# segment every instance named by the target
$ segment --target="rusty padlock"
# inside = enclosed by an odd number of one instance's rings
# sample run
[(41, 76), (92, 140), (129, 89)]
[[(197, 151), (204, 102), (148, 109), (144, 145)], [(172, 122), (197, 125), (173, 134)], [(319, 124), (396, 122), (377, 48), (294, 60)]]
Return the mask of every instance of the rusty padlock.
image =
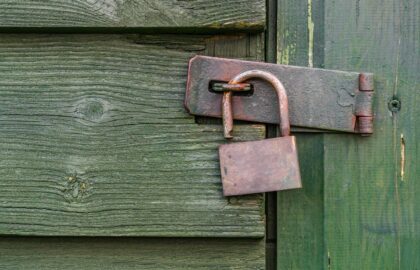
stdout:
[[(242, 73), (233, 78), (228, 84), (232, 85), (239, 84), (251, 78), (259, 78), (267, 81), (273, 86), (277, 93), (279, 104), (281, 137), (256, 141), (225, 144), (219, 147), (220, 166), (223, 186), (223, 195), (228, 196), (241, 195), (290, 189), (301, 188), (301, 179), (295, 137), (290, 135), (290, 126), (288, 110), (288, 101), (285, 89), (281, 82), (271, 73), (259, 70), (251, 70)], [(232, 96), (232, 91), (225, 91), (223, 98), (223, 118), (225, 137), (230, 139), (233, 126), (232, 104), (231, 102)]]

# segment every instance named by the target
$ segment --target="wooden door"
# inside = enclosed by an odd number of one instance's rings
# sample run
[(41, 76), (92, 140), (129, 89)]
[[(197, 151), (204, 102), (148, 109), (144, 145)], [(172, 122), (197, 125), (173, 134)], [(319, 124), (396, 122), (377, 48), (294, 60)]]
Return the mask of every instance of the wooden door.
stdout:
[[(2, 157), (0, 161), (0, 269), (208, 269), (419, 269), (420, 236), (418, 199), (419, 153), (418, 116), (419, 70), (419, 1), (272, 0), (206, 1), (125, 1), (115, 0), (81, 1), (54, 0), (42, 1), (0, 1), (0, 144)], [(197, 54), (375, 73), (375, 134), (369, 138), (340, 134), (297, 133), (304, 189), (267, 195), (267, 209), (263, 195), (227, 199), (222, 197), (216, 147), (224, 142), (220, 121), (193, 117), (184, 112), (183, 103), (188, 59)], [(239, 141), (273, 136), (275, 129), (269, 126), (241, 124), (236, 126), (235, 136)], [(276, 205), (277, 221), (273, 219)]]
[(355, 70), (375, 73), (375, 134), (369, 138), (340, 134), (301, 134), (298, 138), (304, 189), (278, 193), (277, 202), (277, 269), (420, 269), (420, 211), (419, 202), (420, 154), (419, 107), (420, 87), (418, 71), (420, 67), (420, 2), (415, 0), (357, 1), (340, 0), (330, 1), (309, 1), (279, 0), (277, 8), (278, 55), (276, 60), (280, 63), (345, 70)]
[[(55, 0), (43, 1), (1, 1), (0, 6), (0, 139), (0, 269), (265, 269), (265, 219), (263, 194), (227, 199), (222, 196), (217, 151), (218, 145), (224, 142), (220, 121), (194, 118), (187, 113), (183, 106), (188, 60), (197, 54), (264, 61), (265, 2), (261, 0), (249, 1), (122, 1), (118, 0), (80, 1)], [(238, 125), (235, 131), (237, 140), (265, 138), (265, 125)]]

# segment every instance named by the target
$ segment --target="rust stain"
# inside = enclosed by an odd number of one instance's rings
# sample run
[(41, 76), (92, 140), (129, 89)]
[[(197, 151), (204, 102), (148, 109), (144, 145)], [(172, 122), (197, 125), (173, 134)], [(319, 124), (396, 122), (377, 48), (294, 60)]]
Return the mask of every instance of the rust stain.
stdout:
[(229, 139), (233, 138), (232, 131), (233, 133), (233, 118), (232, 101), (231, 103), (232, 97), (232, 91), (225, 91), (223, 95), (222, 104), (223, 122), (224, 138)]

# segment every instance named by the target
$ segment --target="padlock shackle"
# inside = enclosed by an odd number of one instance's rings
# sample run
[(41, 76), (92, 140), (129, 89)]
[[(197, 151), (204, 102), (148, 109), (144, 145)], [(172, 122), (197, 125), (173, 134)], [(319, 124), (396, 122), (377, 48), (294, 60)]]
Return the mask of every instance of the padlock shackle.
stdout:
[[(273, 86), (275, 91), (276, 91), (279, 105), (280, 121), (279, 125), (280, 127), (281, 136), (290, 136), (290, 126), (288, 104), (288, 100), (286, 91), (283, 85), (279, 79), (271, 73), (265, 71), (259, 70), (250, 70), (241, 73), (237, 75), (232, 79), (230, 80), (228, 84), (236, 84), (241, 83), (252, 78), (259, 78), (264, 80), (268, 82)], [(231, 90), (224, 92), (222, 107), (223, 115), (224, 132), (226, 138), (232, 138), (231, 132), (233, 128), (232, 94)]]

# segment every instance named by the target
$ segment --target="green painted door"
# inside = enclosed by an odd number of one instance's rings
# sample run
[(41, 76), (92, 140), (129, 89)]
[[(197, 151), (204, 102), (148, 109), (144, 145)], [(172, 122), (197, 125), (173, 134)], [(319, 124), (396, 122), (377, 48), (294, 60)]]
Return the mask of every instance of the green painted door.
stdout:
[(298, 136), (304, 189), (278, 193), (277, 202), (277, 269), (398, 269), (411, 270), (420, 269), (420, 165), (420, 105), (420, 82), (418, 73), (420, 68), (420, 1), (414, 0), (357, 1), (339, 0), (332, 1), (312, 0), (307, 1), (279, 0), (277, 8), (277, 62), (282, 63), (345, 70), (355, 70), (375, 73), (375, 134), (369, 137), (339, 134), (302, 134)]
[[(220, 121), (195, 118), (187, 113), (183, 106), (188, 60), (198, 54), (264, 61), (265, 2), (261, 0), (249, 1), (119, 1), (112, 0), (90, 1), (51, 0), (45, 1), (1, 1), (0, 9), (0, 164), (0, 269), (265, 269), (265, 226), (264, 195), (255, 195), (229, 199), (222, 197), (217, 151), (217, 146), (224, 142)], [(237, 140), (265, 138), (265, 125), (238, 125), (235, 131)]]

